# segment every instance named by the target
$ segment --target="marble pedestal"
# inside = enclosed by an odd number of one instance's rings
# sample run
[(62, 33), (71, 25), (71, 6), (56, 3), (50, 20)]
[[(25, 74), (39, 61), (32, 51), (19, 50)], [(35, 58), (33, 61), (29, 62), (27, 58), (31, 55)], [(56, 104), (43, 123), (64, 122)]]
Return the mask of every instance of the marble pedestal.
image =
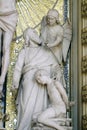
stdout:
[(0, 128), (0, 130), (6, 130), (6, 128)]
[[(31, 130), (57, 130), (55, 128), (49, 127), (39, 123), (37, 123), (33, 125)], [(71, 123), (70, 121), (67, 121), (67, 123), (61, 122), (61, 124), (60, 126), (64, 129), (67, 130), (73, 130), (73, 126), (72, 128)], [(59, 122), (56, 123), (60, 124)]]
[[(61, 120), (60, 118), (60, 120), (56, 120), (56, 123), (60, 125), (63, 129), (68, 130), (73, 130), (73, 127), (71, 125), (72, 121), (69, 117), (69, 119), (65, 119)], [(32, 127), (32, 129), (30, 130), (57, 130), (55, 128), (49, 127), (44, 125), (37, 122), (33, 122)]]
[[(31, 130), (56, 130), (56, 129), (44, 126), (42, 127), (38, 126), (34, 126)], [(63, 126), (64, 129), (67, 130), (73, 130), (72, 127)]]

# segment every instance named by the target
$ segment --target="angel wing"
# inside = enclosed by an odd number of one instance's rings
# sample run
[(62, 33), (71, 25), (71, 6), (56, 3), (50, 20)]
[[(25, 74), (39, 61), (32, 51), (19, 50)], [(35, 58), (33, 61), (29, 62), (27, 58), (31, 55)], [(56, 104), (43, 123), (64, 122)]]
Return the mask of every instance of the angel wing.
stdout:
[(64, 32), (63, 44), (62, 49), (62, 54), (64, 62), (66, 62), (67, 56), (67, 55), (71, 41), (72, 37), (72, 28), (70, 23), (68, 19), (64, 25), (63, 24)]

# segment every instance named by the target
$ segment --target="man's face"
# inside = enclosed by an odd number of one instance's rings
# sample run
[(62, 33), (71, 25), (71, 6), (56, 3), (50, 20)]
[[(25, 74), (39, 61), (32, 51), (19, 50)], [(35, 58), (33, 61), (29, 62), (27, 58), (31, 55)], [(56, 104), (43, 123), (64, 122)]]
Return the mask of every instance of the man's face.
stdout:
[(47, 18), (47, 24), (51, 26), (55, 25), (56, 21), (56, 18), (50, 15), (48, 15)]

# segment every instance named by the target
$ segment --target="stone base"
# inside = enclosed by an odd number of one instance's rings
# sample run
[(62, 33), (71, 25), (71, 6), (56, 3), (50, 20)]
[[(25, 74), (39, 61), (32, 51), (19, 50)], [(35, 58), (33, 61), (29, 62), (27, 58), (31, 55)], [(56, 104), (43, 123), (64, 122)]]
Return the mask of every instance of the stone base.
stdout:
[[(41, 127), (37, 126), (35, 127), (34, 127), (30, 130), (56, 130), (56, 129), (49, 127), (45, 127), (47, 126)], [(73, 130), (73, 128), (71, 127), (63, 126), (63, 129), (68, 130)]]
[[(57, 130), (54, 128), (43, 125), (39, 123), (37, 123), (37, 124), (33, 126), (31, 130)], [(66, 125), (60, 127), (64, 128), (62, 129), (69, 130), (73, 130), (72, 126), (64, 126)]]
[(35, 126), (30, 130), (56, 130), (56, 129), (44, 126), (45, 127), (36, 126), (35, 128)]
[[(59, 127), (60, 126), (65, 130), (73, 130), (72, 126), (70, 126), (72, 122), (72, 121), (69, 117), (68, 119), (64, 118), (58, 119), (60, 118), (56, 119), (55, 120), (55, 121), (58, 125), (59, 123)], [(49, 127), (42, 124), (38, 122), (33, 122), (32, 125), (32, 129), (30, 130), (57, 130), (55, 128)]]
[(6, 128), (0, 128), (0, 130), (6, 130)]

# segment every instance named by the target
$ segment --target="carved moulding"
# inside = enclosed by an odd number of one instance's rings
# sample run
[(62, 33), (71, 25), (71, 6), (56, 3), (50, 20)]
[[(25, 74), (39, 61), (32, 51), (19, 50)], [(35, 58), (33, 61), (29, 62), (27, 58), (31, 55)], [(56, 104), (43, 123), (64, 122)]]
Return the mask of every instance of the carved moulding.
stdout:
[(87, 102), (87, 85), (86, 85), (82, 87), (82, 100), (83, 102)]
[[(82, 102), (86, 104), (84, 104), (86, 108), (87, 98), (87, 85), (86, 85), (82, 87)], [(87, 114), (83, 115), (82, 116), (82, 130), (87, 130)]]
[(82, 130), (87, 130), (87, 115), (83, 115), (82, 118)]
[(86, 27), (82, 29), (81, 34), (81, 40), (82, 44), (87, 44), (87, 27)]
[(82, 63), (81, 68), (83, 73), (86, 73), (87, 71), (87, 55), (83, 57), (82, 58), (82, 62), (81, 65)]
[(83, 18), (87, 18), (87, 1), (85, 0), (86, 1), (82, 1), (81, 12)]

